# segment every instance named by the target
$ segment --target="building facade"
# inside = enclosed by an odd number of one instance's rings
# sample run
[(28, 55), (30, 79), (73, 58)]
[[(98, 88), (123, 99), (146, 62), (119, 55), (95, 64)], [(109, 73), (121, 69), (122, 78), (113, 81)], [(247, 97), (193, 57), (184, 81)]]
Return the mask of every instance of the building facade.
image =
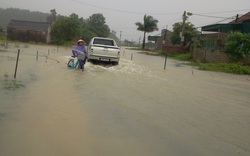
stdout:
[(51, 25), (50, 23), (40, 22), (25, 21), (15, 20), (11, 20), (7, 27), (7, 38), (10, 40), (15, 40), (25, 42), (35, 42), (50, 43), (51, 39), (50, 35), (51, 29)]

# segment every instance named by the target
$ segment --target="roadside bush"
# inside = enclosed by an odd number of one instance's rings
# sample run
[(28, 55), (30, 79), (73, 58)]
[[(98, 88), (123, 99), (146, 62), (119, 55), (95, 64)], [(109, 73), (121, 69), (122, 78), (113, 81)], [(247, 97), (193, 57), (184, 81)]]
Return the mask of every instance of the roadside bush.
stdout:
[(225, 52), (228, 53), (230, 58), (235, 61), (245, 58), (246, 58), (250, 56), (250, 34), (243, 34), (239, 32), (230, 32), (227, 38), (227, 43), (225, 47)]

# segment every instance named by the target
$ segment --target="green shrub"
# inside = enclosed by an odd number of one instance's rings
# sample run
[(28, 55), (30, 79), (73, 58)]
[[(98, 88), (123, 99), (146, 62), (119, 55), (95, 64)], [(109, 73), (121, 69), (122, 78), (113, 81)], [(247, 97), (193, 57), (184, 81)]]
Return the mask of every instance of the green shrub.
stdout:
[(202, 47), (200, 42), (201, 41), (198, 40), (194, 41), (193, 46), (193, 48), (201, 48)]
[(227, 38), (227, 43), (225, 47), (225, 52), (227, 52), (228, 53), (230, 58), (235, 61), (244, 58), (248, 58), (246, 57), (250, 56), (250, 34), (243, 34), (239, 32), (230, 32)]

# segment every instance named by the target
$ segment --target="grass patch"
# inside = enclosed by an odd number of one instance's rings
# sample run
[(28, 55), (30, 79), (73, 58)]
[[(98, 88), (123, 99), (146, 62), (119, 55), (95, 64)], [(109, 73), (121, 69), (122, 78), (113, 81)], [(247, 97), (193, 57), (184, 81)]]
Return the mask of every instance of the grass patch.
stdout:
[[(182, 54), (178, 53), (167, 53), (168, 57), (178, 60), (183, 61), (192, 61), (192, 54), (190, 53), (180, 53)], [(164, 55), (165, 57), (166, 53), (166, 52), (161, 50), (160, 51), (156, 51), (156, 54), (160, 55)]]
[(192, 61), (192, 57), (191, 53), (180, 54), (176, 54), (172, 53), (174, 54), (170, 54), (170, 58), (171, 57), (177, 60), (184, 61)]
[[(192, 58), (192, 54), (190, 53), (181, 54), (177, 53), (168, 53), (168, 56), (174, 59), (182, 61), (188, 61), (192, 63), (187, 63), (187, 65), (197, 66), (199, 70), (211, 71), (222, 72), (236, 74), (246, 75), (250, 75), (250, 67), (248, 66), (243, 65), (243, 63), (207, 63), (193, 62)], [(161, 52), (159, 53), (165, 54), (164, 50), (163, 52)]]
[(135, 47), (131, 47), (129, 48), (125, 48), (131, 50), (143, 51), (147, 51), (154, 52), (152, 50), (148, 49), (145, 48), (145, 49)]
[[(228, 73), (244, 75), (250, 75), (250, 66), (243, 65), (243, 63), (207, 63), (193, 62), (191, 53), (186, 53), (182, 54), (178, 53), (167, 53), (168, 55), (168, 57), (178, 60), (183, 61), (187, 61), (191, 63), (186, 63), (186, 65), (197, 66), (199, 70), (212, 71)], [(167, 52), (163, 51), (156, 51), (155, 54), (165, 56)]]
[(250, 75), (250, 67), (248, 66), (246, 66), (241, 63), (229, 63), (231, 64), (227, 63), (205, 63), (195, 62), (191, 62), (193, 63), (188, 63), (188, 65), (197, 66), (198, 66), (200, 70), (212, 71), (221, 72), (237, 74), (246, 75)]
[[(180, 53), (182, 54), (178, 53), (167, 53), (168, 57), (178, 60), (183, 61), (192, 61), (192, 54), (190, 53)], [(157, 51), (157, 54), (162, 55), (166, 55), (166, 52), (164, 51)]]
[(0, 35), (0, 40), (6, 40), (8, 38), (5, 36)]
[(22, 82), (14, 79), (11, 79), (8, 74), (4, 74), (3, 78), (1, 79), (0, 80), (1, 84), (2, 83), (4, 89), (8, 90), (15, 89), (23, 87), (25, 87), (24, 83), (23, 85)]
[(161, 55), (166, 55), (166, 53), (167, 52), (163, 51), (159, 50), (161, 51), (156, 51), (156, 54)]

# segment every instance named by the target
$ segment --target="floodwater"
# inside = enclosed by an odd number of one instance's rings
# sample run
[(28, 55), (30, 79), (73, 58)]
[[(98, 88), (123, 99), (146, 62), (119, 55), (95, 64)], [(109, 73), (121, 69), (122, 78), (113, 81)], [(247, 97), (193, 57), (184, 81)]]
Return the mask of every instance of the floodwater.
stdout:
[[(6, 51), (0, 51), (0, 156), (115, 156), (233, 156), (237, 155), (244, 156), (250, 156), (250, 76), (238, 75), (196, 70), (194, 67), (184, 65), (183, 62), (167, 59), (166, 71), (164, 68), (165, 57), (151, 56), (123, 48), (120, 64), (116, 66), (86, 64), (84, 71), (66, 68), (66, 64), (70, 54), (70, 48), (59, 48), (51, 46), (38, 46), (30, 45), (26, 48), (21, 46), (16, 79), (26, 86), (16, 89), (4, 89), (3, 85), (5, 77), (13, 79), (16, 64), (17, 50), (13, 45)], [(40, 55), (36, 61), (37, 50)]]

